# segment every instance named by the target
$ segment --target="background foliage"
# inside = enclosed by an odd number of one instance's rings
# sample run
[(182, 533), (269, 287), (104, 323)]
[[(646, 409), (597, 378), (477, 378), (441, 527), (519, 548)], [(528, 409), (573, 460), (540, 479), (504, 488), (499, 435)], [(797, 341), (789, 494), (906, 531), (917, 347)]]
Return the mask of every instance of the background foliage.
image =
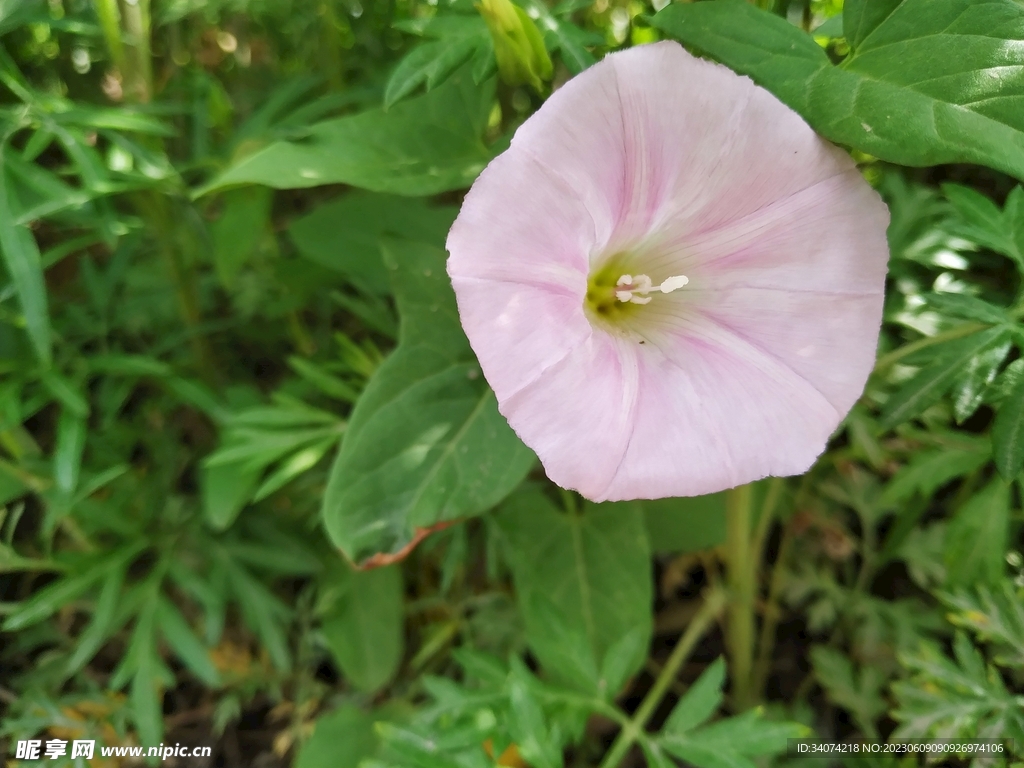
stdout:
[[(786, 738), (999, 737), (1024, 745), (1024, 559), (1021, 555), (1024, 431), (1024, 6), (1015, 0), (845, 0), (718, 0), (649, 5), (639, 0), (484, 0), (94, 0), (0, 1), (0, 459), (0, 740), (95, 737), (101, 745), (212, 744), (211, 765), (399, 767), (689, 765), (718, 768), (785, 763)], [(460, 328), (445, 270), (443, 243), (462, 192), (552, 89), (614, 49), (672, 37), (766, 86), (828, 138), (849, 148), (892, 209), (890, 278), (878, 363), (864, 395), (815, 467), (802, 478), (763, 481), (743, 493), (752, 514), (737, 536), (725, 532), (736, 513), (726, 495), (596, 506), (555, 489), (503, 420)]]

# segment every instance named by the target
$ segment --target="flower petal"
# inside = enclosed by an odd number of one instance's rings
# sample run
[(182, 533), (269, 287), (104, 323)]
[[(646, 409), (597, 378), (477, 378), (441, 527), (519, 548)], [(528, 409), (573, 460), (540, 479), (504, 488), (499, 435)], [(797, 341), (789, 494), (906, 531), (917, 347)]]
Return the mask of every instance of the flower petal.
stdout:
[[(516, 133), (510, 149), (490, 165), (472, 189), (449, 238), (449, 267), (466, 331), (507, 420), (539, 457), (552, 481), (597, 500), (705, 494), (764, 477), (804, 472), (825, 447), (828, 438), (861, 392), (873, 362), (888, 255), (885, 233), (889, 213), (844, 153), (820, 139), (794, 112), (751, 82), (718, 65), (696, 59), (674, 43), (658, 43), (610, 55), (556, 92)], [(614, 255), (622, 257), (622, 270), (674, 289), (644, 297), (650, 302), (592, 326), (583, 307), (588, 276)]]
[(840, 413), (846, 414), (861, 395), (874, 363), (884, 296), (880, 293), (852, 294), (803, 292), (766, 288), (737, 288), (716, 293), (712, 309), (706, 313), (716, 323), (777, 360), (815, 388)]
[(547, 288), (480, 278), (454, 276), (452, 280), (456, 293), (461, 321), (485, 375), (500, 403), (540, 377), (543, 372), (562, 359), (594, 332), (582, 311), (582, 298)]
[(595, 501), (700, 495), (751, 482), (769, 475), (784, 476), (805, 472), (823, 450), (841, 416), (814, 387), (789, 368), (741, 338), (702, 320), (681, 334), (665, 335), (645, 346), (638, 358), (638, 395), (629, 438), (619, 466)]
[[(686, 233), (672, 240), (665, 234), (658, 250), (653, 248), (644, 264), (655, 281), (661, 275), (686, 274), (690, 279), (685, 292), (708, 292), (735, 285), (828, 293), (882, 294), (887, 267), (888, 249), (885, 233), (889, 219), (888, 210), (877, 194), (854, 168), (820, 182), (736, 220), (702, 233)], [(700, 298), (703, 303), (714, 303), (713, 295)]]
[(638, 372), (637, 355), (630, 341), (596, 331), (584, 342), (578, 345), (563, 359), (545, 371), (538, 379), (504, 402), (499, 397), (499, 409), (522, 440), (537, 453), (549, 478), (562, 487), (577, 490), (587, 498), (596, 499), (604, 492), (615, 473), (628, 443), (632, 427), (632, 417), (637, 400)]
[(530, 156), (513, 148), (500, 155), (486, 167), (467, 195), (447, 240), (449, 276), (471, 277), (541, 286), (550, 286), (561, 292), (576, 292), (581, 307), (586, 290), (590, 251), (594, 244), (594, 225), (589, 213), (559, 178), (551, 173)]
[(560, 88), (539, 111), (516, 132), (512, 146), (532, 156), (575, 191), (595, 219), (597, 241), (603, 245), (595, 258), (633, 247), (650, 232), (670, 225), (676, 233), (700, 233), (744, 216), (852, 167), (846, 154), (819, 138), (797, 114), (749, 80), (718, 64), (696, 59), (674, 41), (639, 46), (610, 56)]
[(593, 242), (593, 221), (578, 200), (561, 183), (531, 158), (512, 149), (492, 161), (470, 191), (446, 242), (450, 254), (447, 266), (456, 293), (461, 321), (486, 377), (500, 401), (515, 394), (592, 333), (582, 308), (587, 287), (588, 254)]

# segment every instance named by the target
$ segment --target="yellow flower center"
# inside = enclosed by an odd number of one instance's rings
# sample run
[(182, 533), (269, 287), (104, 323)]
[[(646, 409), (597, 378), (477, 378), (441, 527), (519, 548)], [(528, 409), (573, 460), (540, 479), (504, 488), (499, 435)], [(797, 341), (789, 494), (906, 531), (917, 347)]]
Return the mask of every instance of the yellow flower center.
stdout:
[(671, 276), (655, 286), (649, 276), (645, 274), (633, 275), (622, 271), (622, 263), (613, 258), (602, 268), (591, 274), (584, 304), (586, 310), (591, 317), (602, 321), (616, 323), (632, 315), (639, 307), (651, 302), (657, 292), (667, 294), (684, 286), (690, 281), (683, 275)]

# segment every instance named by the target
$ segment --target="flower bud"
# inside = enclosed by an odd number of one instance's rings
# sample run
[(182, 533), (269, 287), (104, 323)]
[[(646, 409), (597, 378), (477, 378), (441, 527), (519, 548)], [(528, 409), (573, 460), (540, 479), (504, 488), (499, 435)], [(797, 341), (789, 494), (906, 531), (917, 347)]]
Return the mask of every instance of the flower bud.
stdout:
[(553, 71), (552, 63), (545, 47), (541, 33), (525, 11), (508, 0), (482, 0), (477, 6), (491, 33), (499, 72), (502, 79), (510, 85), (529, 84), (536, 92), (541, 92), (544, 80), (550, 79)]

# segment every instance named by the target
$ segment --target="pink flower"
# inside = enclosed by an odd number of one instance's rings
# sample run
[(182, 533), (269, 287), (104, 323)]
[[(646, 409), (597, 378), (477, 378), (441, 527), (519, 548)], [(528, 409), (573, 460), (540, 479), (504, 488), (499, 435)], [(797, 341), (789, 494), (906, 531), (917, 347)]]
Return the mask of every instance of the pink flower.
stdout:
[(448, 238), (448, 265), (463, 325), (503, 414), (524, 442), (536, 452), (551, 480), (596, 501), (706, 494), (768, 476), (806, 472), (860, 394), (874, 362), (887, 261), (887, 209), (844, 152), (820, 139), (800, 117), (766, 91), (724, 67), (691, 57), (677, 43), (663, 42), (612, 54), (558, 90), (516, 133), (510, 149), (490, 163), (471, 189)]

